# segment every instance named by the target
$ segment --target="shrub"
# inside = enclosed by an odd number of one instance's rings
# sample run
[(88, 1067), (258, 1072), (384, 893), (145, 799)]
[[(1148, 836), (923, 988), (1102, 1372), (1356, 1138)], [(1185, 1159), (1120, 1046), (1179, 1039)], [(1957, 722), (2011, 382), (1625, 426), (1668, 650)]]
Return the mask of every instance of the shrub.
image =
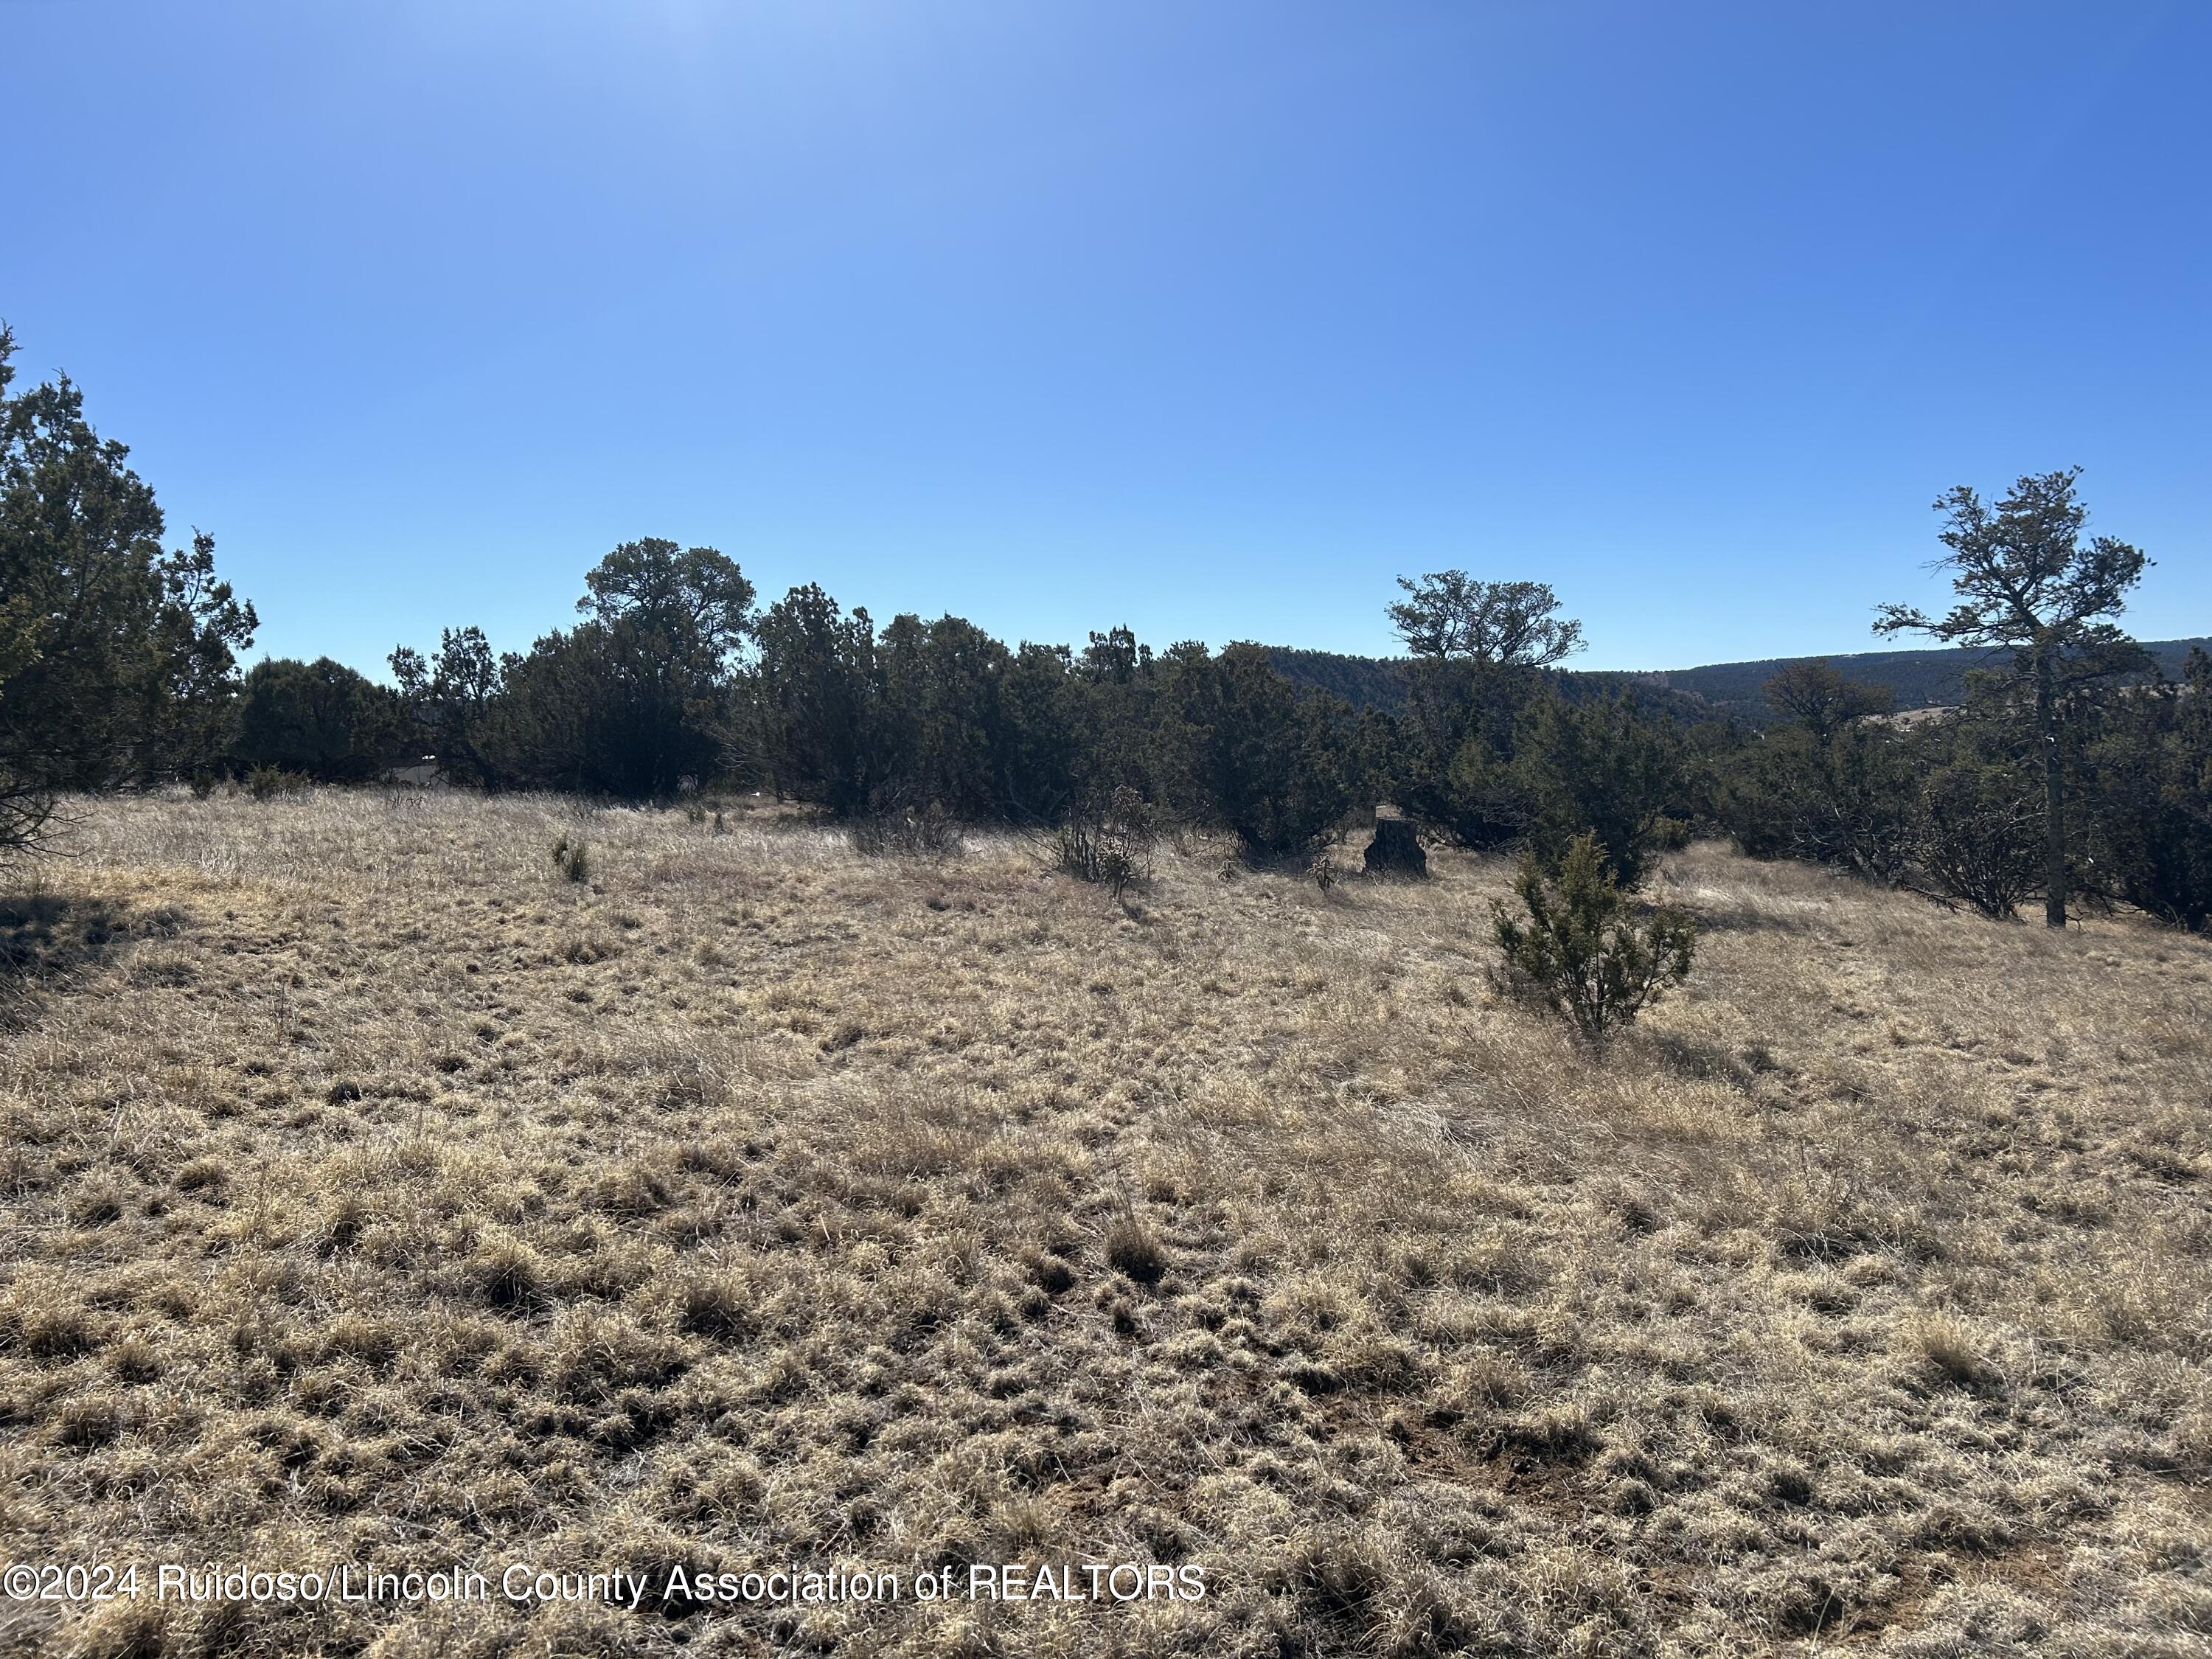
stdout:
[(588, 879), (590, 868), (587, 841), (580, 836), (573, 837), (564, 833), (552, 844), (551, 857), (555, 867), (564, 878), (574, 883), (583, 883)]
[(1694, 928), (1686, 915), (1662, 906), (1640, 915), (1632, 912), (1606, 865), (1604, 849), (1594, 835), (1583, 834), (1570, 845), (1556, 882), (1547, 882), (1534, 854), (1524, 858), (1515, 885), (1528, 919), (1516, 921), (1500, 902), (1492, 902), (1495, 931), (1504, 957), (1507, 989), (1559, 1012), (1591, 1042), (1599, 1044), (1689, 974), (1694, 948)]
[(2087, 750), (2084, 799), (2091, 849), (2083, 879), (2169, 923), (2199, 930), (2212, 923), (2212, 656), (2194, 648), (2188, 660), (2185, 686), (2159, 686), (2114, 702), (2103, 714), (2104, 732)]
[(2044, 877), (2044, 829), (2041, 807), (2030, 779), (2014, 768), (1967, 759), (1942, 769), (1930, 778), (1922, 793), (1914, 823), (1914, 854), (1931, 895), (1947, 903), (1964, 902), (1992, 920), (2014, 921), (2017, 906), (2042, 890)]
[(867, 856), (938, 856), (958, 851), (961, 844), (959, 828), (949, 817), (933, 810), (919, 811), (906, 807), (854, 819), (850, 826), (851, 844), (855, 851)]
[(1301, 689), (1275, 671), (1265, 647), (1235, 643), (1212, 658), (1200, 647), (1175, 647), (1165, 660), (1165, 713), (1157, 738), (1162, 773), (1174, 781), (1170, 799), (1187, 798), (1193, 811), (1233, 831), (1252, 862), (1295, 860), (1301, 864), (1357, 803), (1356, 729), (1349, 707)]
[(303, 775), (271, 765), (262, 765), (252, 768), (245, 777), (245, 787), (252, 799), (261, 802), (299, 793), (310, 787), (311, 781)]
[(1156, 836), (1151, 808), (1137, 791), (1125, 785), (1116, 788), (1103, 811), (1076, 814), (1058, 830), (1054, 863), (1059, 870), (1082, 881), (1107, 886), (1118, 899), (1130, 885), (1150, 879)]
[(1893, 728), (1861, 722), (1820, 740), (1801, 729), (1777, 727), (1731, 758), (1719, 771), (1715, 811), (1743, 853), (1756, 859), (1794, 857), (1844, 868), (1875, 881), (1893, 884), (1905, 874), (1911, 852), (1911, 809), (1923, 766), (1917, 748)]
[(394, 693), (330, 658), (309, 663), (288, 659), (264, 659), (245, 676), (233, 753), (248, 769), (281, 769), (325, 781), (360, 781), (374, 776), (404, 741), (401, 704)]
[(1610, 876), (1631, 889), (1641, 884), (1659, 849), (1685, 839), (1684, 826), (1669, 819), (1667, 809), (1682, 792), (1688, 775), (1688, 749), (1680, 732), (1668, 720), (1643, 714), (1631, 695), (1624, 693), (1576, 703), (1554, 694), (1537, 699), (1525, 713), (1516, 732), (1513, 769), (1530, 808), (1529, 843), (1548, 871), (1560, 871), (1571, 842), (1586, 835), (1595, 841)]

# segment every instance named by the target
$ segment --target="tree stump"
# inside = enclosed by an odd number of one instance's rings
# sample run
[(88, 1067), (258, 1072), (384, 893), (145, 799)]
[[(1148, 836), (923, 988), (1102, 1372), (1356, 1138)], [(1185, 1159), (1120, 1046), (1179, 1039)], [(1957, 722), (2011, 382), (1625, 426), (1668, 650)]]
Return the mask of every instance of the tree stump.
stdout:
[(1413, 822), (1406, 817), (1376, 817), (1374, 839), (1365, 850), (1364, 865), (1366, 874), (1425, 878), (1427, 873), (1425, 854), (1419, 843)]

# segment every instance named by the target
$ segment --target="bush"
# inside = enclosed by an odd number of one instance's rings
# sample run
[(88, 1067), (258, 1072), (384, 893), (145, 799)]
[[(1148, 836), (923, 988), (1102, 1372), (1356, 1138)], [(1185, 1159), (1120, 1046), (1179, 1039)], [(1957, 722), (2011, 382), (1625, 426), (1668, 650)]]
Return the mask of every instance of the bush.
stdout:
[(233, 751), (238, 762), (251, 769), (269, 769), (300, 773), (323, 782), (356, 782), (375, 777), (402, 747), (404, 732), (400, 703), (394, 693), (329, 657), (308, 663), (283, 658), (264, 660), (245, 676)]
[(960, 850), (961, 840), (958, 824), (939, 811), (901, 809), (854, 819), (850, 826), (851, 844), (855, 851), (867, 856), (939, 856)]
[(312, 781), (301, 774), (270, 765), (254, 767), (244, 778), (245, 787), (253, 800), (264, 802), (276, 798), (297, 794), (310, 787)]
[(1166, 657), (1165, 714), (1157, 737), (1166, 774), (1195, 812), (1237, 834), (1247, 859), (1255, 862), (1293, 860), (1302, 864), (1358, 802), (1357, 727), (1348, 707), (1301, 689), (1275, 671), (1266, 647), (1238, 642), (1210, 659), (1201, 647), (1174, 647)]
[(1058, 831), (1054, 864), (1059, 870), (1080, 880), (1109, 887), (1117, 899), (1130, 885), (1150, 879), (1156, 836), (1150, 806), (1135, 790), (1125, 785), (1116, 789), (1103, 811), (1073, 816)]
[(2045, 848), (2042, 809), (2032, 781), (2013, 767), (1966, 759), (1942, 769), (1929, 779), (1922, 793), (1914, 823), (1914, 851), (1925, 892), (1948, 904), (1965, 903), (1992, 920), (2014, 921), (2016, 906), (2043, 890)]
[(1688, 749), (1680, 732), (1665, 719), (1645, 716), (1626, 692), (1577, 703), (1552, 694), (1532, 703), (1516, 733), (1514, 768), (1531, 811), (1529, 844), (1548, 871), (1561, 871), (1571, 844), (1585, 836), (1595, 840), (1610, 877), (1628, 888), (1639, 884), (1661, 848), (1680, 843), (1685, 830), (1666, 811), (1682, 793), (1688, 776)]
[(1605, 850), (1594, 835), (1583, 834), (1571, 842), (1556, 882), (1547, 882), (1536, 855), (1524, 856), (1515, 887), (1527, 915), (1525, 922), (1510, 916), (1503, 902), (1492, 902), (1495, 934), (1504, 955), (1504, 977), (1509, 992), (1547, 1006), (1571, 1022), (1584, 1038), (1598, 1045), (1690, 972), (1695, 932), (1686, 915), (1662, 906), (1642, 915), (1632, 913), (1606, 864)]
[(580, 836), (574, 837), (563, 833), (556, 842), (550, 850), (553, 865), (562, 877), (572, 883), (583, 883), (588, 879), (590, 868), (587, 842)]
[(1916, 745), (1893, 728), (1862, 723), (1820, 741), (1802, 729), (1776, 727), (1729, 760), (1720, 773), (1716, 812), (1746, 855), (1761, 859), (1793, 857), (1844, 868), (1878, 883), (1894, 884), (1905, 875), (1911, 851), (1911, 813), (1921, 765)]
[(2083, 799), (2091, 848), (2082, 881), (2172, 924), (2202, 930), (2212, 921), (2212, 658), (2200, 649), (2191, 652), (2184, 687), (2162, 686), (2118, 700), (2105, 714), (2105, 732), (2087, 750)]

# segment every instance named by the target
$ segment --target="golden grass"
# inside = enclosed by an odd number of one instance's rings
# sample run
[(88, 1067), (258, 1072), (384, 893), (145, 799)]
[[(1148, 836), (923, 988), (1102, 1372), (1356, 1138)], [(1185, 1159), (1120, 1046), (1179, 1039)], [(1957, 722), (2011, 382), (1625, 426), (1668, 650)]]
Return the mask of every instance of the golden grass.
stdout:
[[(0, 1008), (0, 1551), (14, 1559), (622, 1570), (795, 1563), (902, 1571), (1003, 1559), (1202, 1565), (1206, 1600), (1116, 1606), (820, 1606), (665, 1617), (591, 1606), (0, 1607), (15, 1651), (455, 1654), (675, 1651), (1074, 1654), (1718, 1653), (1850, 1645), (1899, 1653), (2203, 1651), (2212, 1621), (2208, 1297), (2212, 1297), (2212, 945), (2118, 921), (2052, 936), (1700, 846), (1668, 861), (1658, 885), (1702, 925), (1693, 980), (1599, 1060), (1488, 989), (1487, 907), (1509, 871), (1445, 852), (1424, 886), (1240, 872), (1217, 847), (1171, 854), (1127, 905), (1051, 873), (1017, 840), (975, 835), (950, 860), (863, 859), (836, 831), (761, 812), (711, 826), (535, 799), (326, 792), (289, 800), (149, 799), (84, 806), (71, 845), (9, 899)], [(586, 880), (555, 867), (561, 839), (589, 844)]]

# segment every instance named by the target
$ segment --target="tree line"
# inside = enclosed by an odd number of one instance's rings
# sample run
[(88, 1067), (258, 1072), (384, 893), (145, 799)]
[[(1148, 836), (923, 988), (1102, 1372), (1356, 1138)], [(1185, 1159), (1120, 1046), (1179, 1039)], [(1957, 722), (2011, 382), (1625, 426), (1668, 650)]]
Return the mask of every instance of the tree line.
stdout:
[(1520, 846), (1556, 874), (1587, 837), (1602, 878), (1632, 890), (1661, 851), (1698, 833), (1728, 835), (1753, 856), (1807, 859), (2002, 917), (2039, 898), (2054, 923), (2081, 904), (2126, 903), (2191, 928), (2212, 915), (2212, 661), (2193, 654), (2179, 683), (2162, 680), (2116, 622), (2147, 561), (2126, 543), (2089, 536), (2073, 471), (2026, 477), (1993, 504), (1961, 488), (1937, 502), (1957, 605), (1940, 617), (1888, 606), (1875, 625), (1984, 648), (1963, 708), (1896, 718), (1884, 695), (1818, 664), (1791, 666), (1765, 688), (1784, 725), (1685, 720), (1645, 695), (1560, 667), (1583, 641), (1548, 586), (1443, 572), (1407, 580), (1389, 616), (1408, 656), (1398, 706), (1364, 708), (1284, 676), (1264, 646), (1147, 645), (1116, 627), (1074, 647), (1000, 641), (957, 617), (875, 618), (807, 584), (765, 605), (737, 563), (716, 550), (647, 538), (618, 546), (585, 574), (575, 623), (504, 654), (469, 624), (392, 653), (388, 684), (333, 661), (266, 660), (239, 672), (258, 619), (216, 575), (211, 539), (169, 551), (155, 495), (84, 418), (81, 391), (65, 379), (13, 393), (11, 335), (0, 333), (0, 850), (33, 843), (58, 797), (74, 790), (262, 775), (359, 783), (425, 755), (451, 782), (486, 789), (550, 789), (645, 802), (695, 789), (753, 788), (850, 820), (930, 819), (1080, 826), (1129, 811), (1230, 831), (1253, 860), (1303, 860), (1376, 801), (1395, 801), (1433, 838), (1480, 850)]

